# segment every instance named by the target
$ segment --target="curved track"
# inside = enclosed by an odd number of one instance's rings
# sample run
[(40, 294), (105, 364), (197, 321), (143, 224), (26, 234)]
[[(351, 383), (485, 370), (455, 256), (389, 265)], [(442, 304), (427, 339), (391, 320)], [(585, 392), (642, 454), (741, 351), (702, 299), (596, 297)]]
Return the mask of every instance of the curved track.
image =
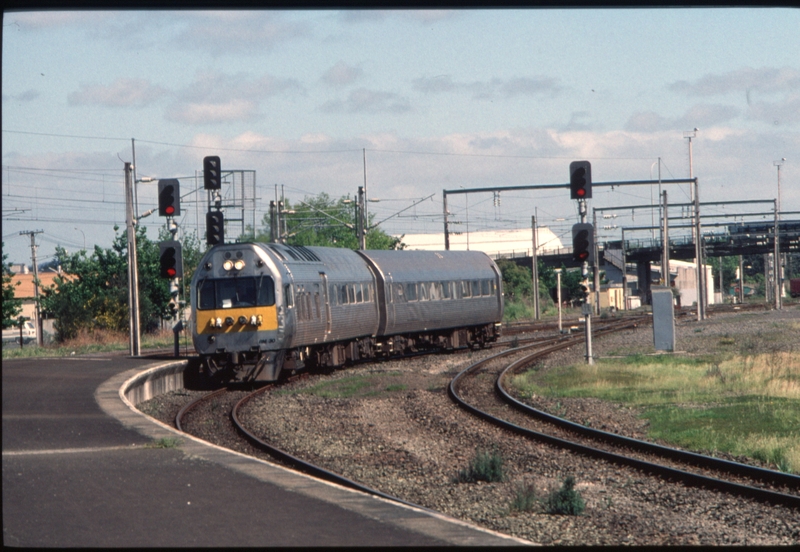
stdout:
[[(257, 450), (266, 453), (271, 457), (284, 463), (299, 471), (348, 488), (353, 489), (429, 512), (434, 511), (423, 506), (409, 502), (367, 486), (303, 460), (259, 438), (249, 431), (240, 420), (239, 413), (244, 405), (257, 396), (271, 389), (275, 385), (267, 385), (247, 394), (236, 402), (230, 411), (230, 420), (238, 434)], [(229, 388), (221, 388), (189, 403), (182, 408), (177, 415), (175, 421), (178, 430), (184, 431), (184, 423), (188, 413), (205, 403), (221, 397), (230, 392)]]
[[(495, 381), (496, 397), (525, 414), (569, 432), (557, 437), (554, 431), (539, 431), (528, 428), (491, 414), (485, 406), (476, 406), (479, 394), (493, 394), (489, 389), (472, 389), (466, 392), (460, 391), (469, 377), (489, 371), (489, 366), (499, 359), (519, 351), (519, 348), (506, 351), (474, 364), (457, 375), (450, 384), (449, 391), (451, 398), (464, 409), (483, 419), (527, 437), (536, 439), (593, 457), (629, 466), (670, 479), (682, 481), (686, 484), (706, 487), (770, 502), (800, 508), (800, 496), (789, 493), (800, 489), (800, 477), (793, 475), (728, 461), (663, 446), (618, 435), (577, 424), (537, 410), (514, 398), (505, 388), (503, 382), (507, 375), (527, 366), (546, 355), (575, 343), (571, 341), (549, 345), (521, 358), (502, 368), (490, 368), (499, 372)], [(777, 490), (755, 486), (695, 472), (631, 456), (623, 452), (630, 450), (645, 453), (656, 460), (665, 459), (685, 465), (689, 465), (721, 474), (751, 481), (756, 480), (782, 489)], [(582, 436), (582, 443), (573, 436)], [(464, 395), (469, 395), (476, 400), (467, 399)], [(614, 327), (605, 331), (616, 331)], [(525, 349), (537, 347), (533, 345)], [(606, 448), (598, 448), (602, 444)], [(618, 451), (610, 450), (616, 447)]]

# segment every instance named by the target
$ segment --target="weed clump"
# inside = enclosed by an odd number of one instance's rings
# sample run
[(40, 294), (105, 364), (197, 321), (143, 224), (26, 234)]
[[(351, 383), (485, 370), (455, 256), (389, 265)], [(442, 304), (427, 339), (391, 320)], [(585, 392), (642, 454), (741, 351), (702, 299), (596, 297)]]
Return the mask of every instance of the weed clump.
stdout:
[(468, 468), (464, 470), (460, 470), (455, 479), (456, 482), (467, 483), (473, 483), (478, 481), (495, 482), (500, 482), (504, 481), (505, 477), (503, 470), (503, 461), (502, 457), (495, 448), (491, 452), (483, 450), (477, 450), (476, 454), (470, 462)]
[(585, 508), (585, 502), (578, 491), (574, 490), (575, 480), (574, 476), (568, 476), (560, 489), (554, 490), (545, 498), (544, 503), (546, 512), (550, 514), (565, 515), (580, 515)]
[(522, 512), (533, 510), (536, 505), (540, 502), (536, 494), (536, 490), (532, 484), (520, 484), (516, 489), (514, 498), (511, 504), (511, 509)]

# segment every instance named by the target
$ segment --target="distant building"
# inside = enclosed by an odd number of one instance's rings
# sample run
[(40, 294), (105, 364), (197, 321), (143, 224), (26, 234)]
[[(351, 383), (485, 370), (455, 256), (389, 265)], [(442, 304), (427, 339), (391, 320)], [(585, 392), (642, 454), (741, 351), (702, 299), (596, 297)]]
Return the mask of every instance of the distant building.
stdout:
[[(531, 228), (506, 230), (465, 232), (457, 234), (453, 233), (449, 234), (450, 250), (463, 250), (482, 251), (493, 258), (530, 256), (532, 251), (532, 233)], [(436, 234), (417, 234), (395, 235), (405, 244), (407, 249), (416, 250), (445, 250), (444, 233)], [(548, 228), (540, 226), (537, 230), (537, 253), (541, 254), (563, 248), (562, 241)]]
[[(33, 276), (26, 265), (22, 264), (12, 265), (12, 279), (11, 284), (14, 290), (14, 298), (22, 300), (22, 310), (20, 315), (32, 321), (35, 327), (38, 327), (36, 317), (35, 298)], [(53, 286), (55, 278), (59, 276), (69, 278), (69, 275), (50, 271), (45, 271), (38, 274), (40, 284), (39, 293), (41, 297), (41, 289)], [(53, 320), (44, 318), (43, 323), (44, 335), (51, 334), (54, 332), (53, 325)]]

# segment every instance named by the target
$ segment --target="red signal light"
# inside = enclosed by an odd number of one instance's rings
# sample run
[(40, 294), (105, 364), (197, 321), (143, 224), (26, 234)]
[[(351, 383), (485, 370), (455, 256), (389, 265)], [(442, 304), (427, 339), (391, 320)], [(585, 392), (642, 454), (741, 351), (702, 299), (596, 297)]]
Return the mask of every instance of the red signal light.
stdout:
[(165, 207), (165, 211), (167, 215), (173, 215), (175, 211), (175, 209), (172, 205)]

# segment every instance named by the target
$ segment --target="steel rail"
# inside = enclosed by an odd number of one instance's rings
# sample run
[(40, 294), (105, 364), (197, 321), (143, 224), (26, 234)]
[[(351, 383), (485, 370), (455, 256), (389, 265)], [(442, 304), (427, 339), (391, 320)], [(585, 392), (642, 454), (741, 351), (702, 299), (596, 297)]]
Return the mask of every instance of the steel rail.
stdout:
[(181, 408), (177, 414), (175, 420), (176, 428), (180, 431), (186, 433), (182, 426), (183, 419), (186, 414), (200, 404), (217, 396), (223, 394), (227, 389), (224, 387), (213, 392), (198, 398), (188, 403)]
[(264, 441), (245, 428), (239, 416), (240, 410), (245, 404), (258, 395), (268, 390), (273, 386), (266, 386), (247, 395), (237, 402), (231, 411), (231, 419), (237, 431), (249, 442), (255, 447), (288, 464), (294, 468), (305, 473), (336, 484), (418, 509), (433, 513), (438, 513), (436, 511), (375, 489), (352, 480), (346, 477), (301, 459), (271, 444)]
[[(535, 439), (582, 454), (619, 464), (629, 466), (644, 472), (653, 473), (665, 478), (676, 479), (691, 485), (710, 488), (796, 508), (800, 508), (800, 497), (700, 475), (606, 451), (522, 427), (492, 415), (467, 402), (457, 391), (458, 383), (465, 377), (492, 361), (521, 349), (513, 349), (493, 356), (473, 364), (455, 376), (448, 387), (448, 392), (454, 402), (477, 417), (526, 437)], [(573, 341), (556, 344), (536, 352), (513, 363), (512, 366), (530, 363), (551, 353), (571, 345)], [(790, 486), (797, 486), (800, 479), (790, 475), (786, 480)], [(692, 463), (697, 462), (697, 457), (704, 456), (692, 454)], [(756, 473), (768, 472), (772, 470), (762, 470)], [(781, 472), (773, 472), (782, 476)], [(587, 430), (592, 429), (580, 426)]]
[[(524, 413), (575, 433), (597, 440), (608, 442), (615, 445), (703, 467), (771, 482), (777, 484), (800, 489), (800, 476), (713, 457), (628, 437), (587, 426), (558, 417), (537, 409), (518, 400), (507, 391), (503, 383), (507, 375), (523, 368), (531, 362), (531, 358), (525, 358), (508, 365), (499, 375), (495, 384), (496, 391), (506, 402)], [(797, 499), (800, 505), (800, 495)]]

